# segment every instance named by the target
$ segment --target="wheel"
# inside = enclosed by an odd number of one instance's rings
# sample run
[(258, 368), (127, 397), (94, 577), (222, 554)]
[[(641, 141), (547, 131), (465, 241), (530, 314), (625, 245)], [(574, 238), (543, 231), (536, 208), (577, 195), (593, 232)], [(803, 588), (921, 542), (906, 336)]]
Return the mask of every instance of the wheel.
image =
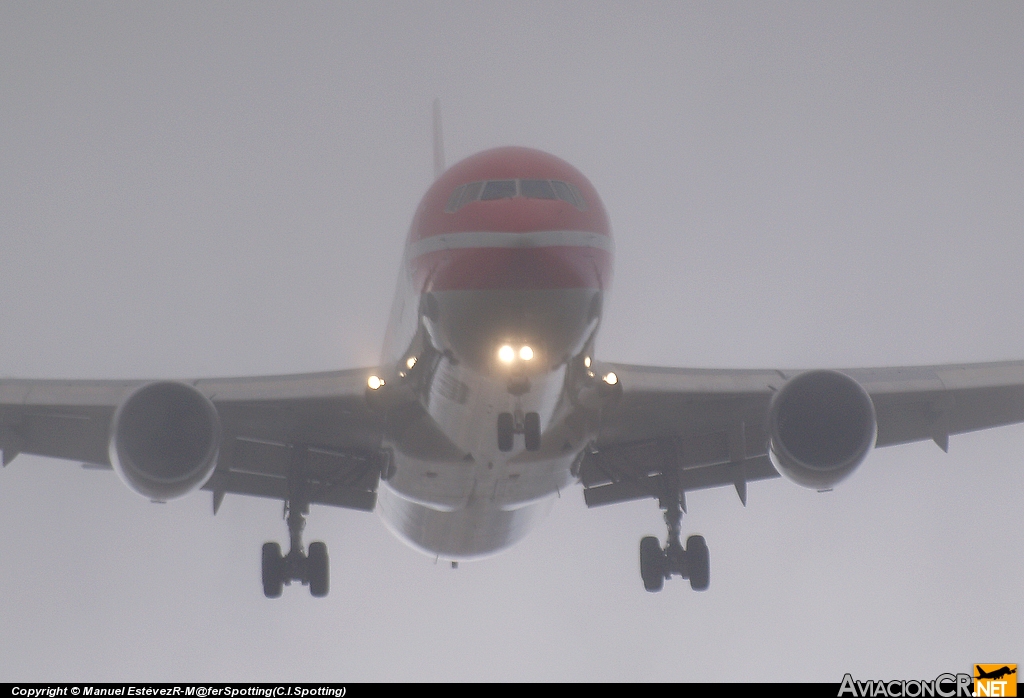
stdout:
[(274, 542), (266, 542), (262, 548), (262, 580), (264, 593), (267, 598), (277, 598), (281, 596), (283, 587), (283, 560), (280, 545)]
[(507, 452), (512, 450), (514, 441), (514, 419), (511, 413), (504, 412), (498, 415), (497, 426), (497, 433), (498, 447), (500, 451)]
[(640, 545), (640, 570), (645, 589), (649, 592), (657, 592), (662, 589), (664, 582), (664, 555), (658, 539), (652, 536), (642, 538)]
[(687, 538), (686, 554), (688, 573), (691, 588), (695, 591), (705, 591), (709, 586), (710, 574), (709, 551), (703, 536), (695, 535)]
[(326, 544), (322, 542), (312, 542), (309, 546), (307, 557), (307, 568), (311, 595), (318, 598), (325, 597), (329, 590), (329, 561)]
[(535, 412), (528, 412), (524, 418), (524, 425), (525, 447), (527, 451), (536, 451), (540, 449), (541, 438), (540, 433), (540, 421), (539, 414)]

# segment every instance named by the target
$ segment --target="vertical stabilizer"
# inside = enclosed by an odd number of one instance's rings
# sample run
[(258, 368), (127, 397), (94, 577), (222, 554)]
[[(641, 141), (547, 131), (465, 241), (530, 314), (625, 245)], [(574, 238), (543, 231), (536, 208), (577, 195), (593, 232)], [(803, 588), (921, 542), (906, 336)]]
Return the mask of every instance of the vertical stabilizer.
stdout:
[(435, 98), (433, 105), (433, 151), (434, 173), (436, 179), (445, 169), (445, 162), (442, 125), (441, 118), (441, 108), (439, 98)]

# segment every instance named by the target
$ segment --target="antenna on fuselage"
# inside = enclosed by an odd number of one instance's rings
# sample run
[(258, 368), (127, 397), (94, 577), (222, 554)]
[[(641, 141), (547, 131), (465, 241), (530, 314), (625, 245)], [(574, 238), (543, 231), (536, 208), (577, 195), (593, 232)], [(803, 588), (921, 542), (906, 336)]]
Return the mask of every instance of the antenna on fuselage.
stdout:
[(435, 98), (433, 105), (433, 153), (434, 173), (435, 179), (441, 175), (445, 169), (445, 162), (442, 125), (441, 118), (441, 107), (439, 98)]

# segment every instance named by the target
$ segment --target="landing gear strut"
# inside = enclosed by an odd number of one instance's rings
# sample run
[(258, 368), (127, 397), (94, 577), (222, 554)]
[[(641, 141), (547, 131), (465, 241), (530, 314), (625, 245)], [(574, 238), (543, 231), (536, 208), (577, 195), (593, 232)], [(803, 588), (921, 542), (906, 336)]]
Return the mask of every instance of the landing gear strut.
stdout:
[(305, 479), (304, 467), (306, 451), (304, 447), (294, 446), (292, 459), (289, 469), (289, 500), (285, 503), (290, 541), (290, 548), (287, 554), (282, 556), (280, 544), (273, 542), (264, 543), (262, 550), (262, 578), (264, 594), (268, 598), (280, 597), (284, 586), (296, 581), (308, 586), (313, 597), (325, 597), (329, 590), (329, 561), (326, 544), (322, 542), (314, 542), (309, 545), (308, 553), (303, 549), (302, 536), (305, 525), (305, 517), (308, 513), (308, 503), (303, 495)]
[(684, 505), (684, 493), (679, 489), (677, 471), (674, 467), (666, 467), (663, 479), (666, 488), (660, 499), (668, 529), (667, 541), (664, 550), (656, 537), (650, 536), (643, 538), (640, 543), (640, 570), (645, 589), (649, 592), (661, 591), (665, 580), (677, 575), (689, 579), (691, 590), (704, 591), (709, 587), (710, 577), (709, 550), (703, 536), (697, 535), (688, 536), (685, 549), (680, 542), (681, 522)]

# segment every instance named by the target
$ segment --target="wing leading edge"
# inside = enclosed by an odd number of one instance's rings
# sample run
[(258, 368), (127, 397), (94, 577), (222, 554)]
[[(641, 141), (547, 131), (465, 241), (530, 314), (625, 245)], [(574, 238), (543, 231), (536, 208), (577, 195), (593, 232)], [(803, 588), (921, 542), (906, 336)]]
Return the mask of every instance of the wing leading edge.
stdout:
[[(384, 419), (369, 409), (364, 394), (369, 368), (344, 371), (254, 378), (204, 379), (188, 382), (214, 404), (220, 422), (221, 436), (217, 466), (203, 488), (213, 492), (215, 510), (226, 492), (290, 500), (301, 487), (303, 501), (370, 511), (374, 508), (382, 458), (380, 448)], [(4, 380), (0, 382), (0, 448), (6, 466), (19, 452), (78, 461), (93, 467), (112, 467), (109, 450), (112, 419), (119, 405), (148, 381)]]
[[(683, 492), (733, 484), (743, 500), (747, 482), (779, 476), (768, 458), (767, 415), (772, 396), (801, 371), (680, 369), (610, 364), (624, 390), (620, 398), (603, 409), (596, 446), (582, 458), (578, 472), (589, 506), (660, 495), (665, 474), (672, 472)], [(252, 378), (199, 379), (190, 383), (215, 404), (223, 431), (217, 468), (204, 487), (218, 498), (229, 492), (287, 500), (296, 449), (304, 450), (309, 502), (372, 510), (383, 457), (380, 448), (385, 420), (365, 403), (365, 380), (372, 368), (333, 372)], [(872, 398), (877, 418), (877, 447), (930, 439), (946, 450), (949, 436), (1024, 421), (1024, 361), (977, 364), (841, 370), (860, 384)], [(5, 380), (0, 381), (0, 445), (5, 466), (20, 452), (72, 460), (99, 467), (110, 467), (109, 448), (111, 421), (118, 404), (147, 381)]]
[[(769, 458), (768, 410), (773, 396), (803, 370), (724, 370), (678, 369), (608, 364), (622, 386), (622, 397), (602, 410), (600, 436), (580, 464), (579, 473), (587, 505), (594, 506), (648, 497), (663, 498), (667, 486), (681, 492), (733, 484), (745, 504), (747, 482), (780, 476)], [(947, 451), (949, 436), (1024, 421), (1024, 361), (995, 363), (889, 368), (850, 369), (839, 371), (857, 382), (872, 399), (877, 422), (876, 448), (930, 439)]]

